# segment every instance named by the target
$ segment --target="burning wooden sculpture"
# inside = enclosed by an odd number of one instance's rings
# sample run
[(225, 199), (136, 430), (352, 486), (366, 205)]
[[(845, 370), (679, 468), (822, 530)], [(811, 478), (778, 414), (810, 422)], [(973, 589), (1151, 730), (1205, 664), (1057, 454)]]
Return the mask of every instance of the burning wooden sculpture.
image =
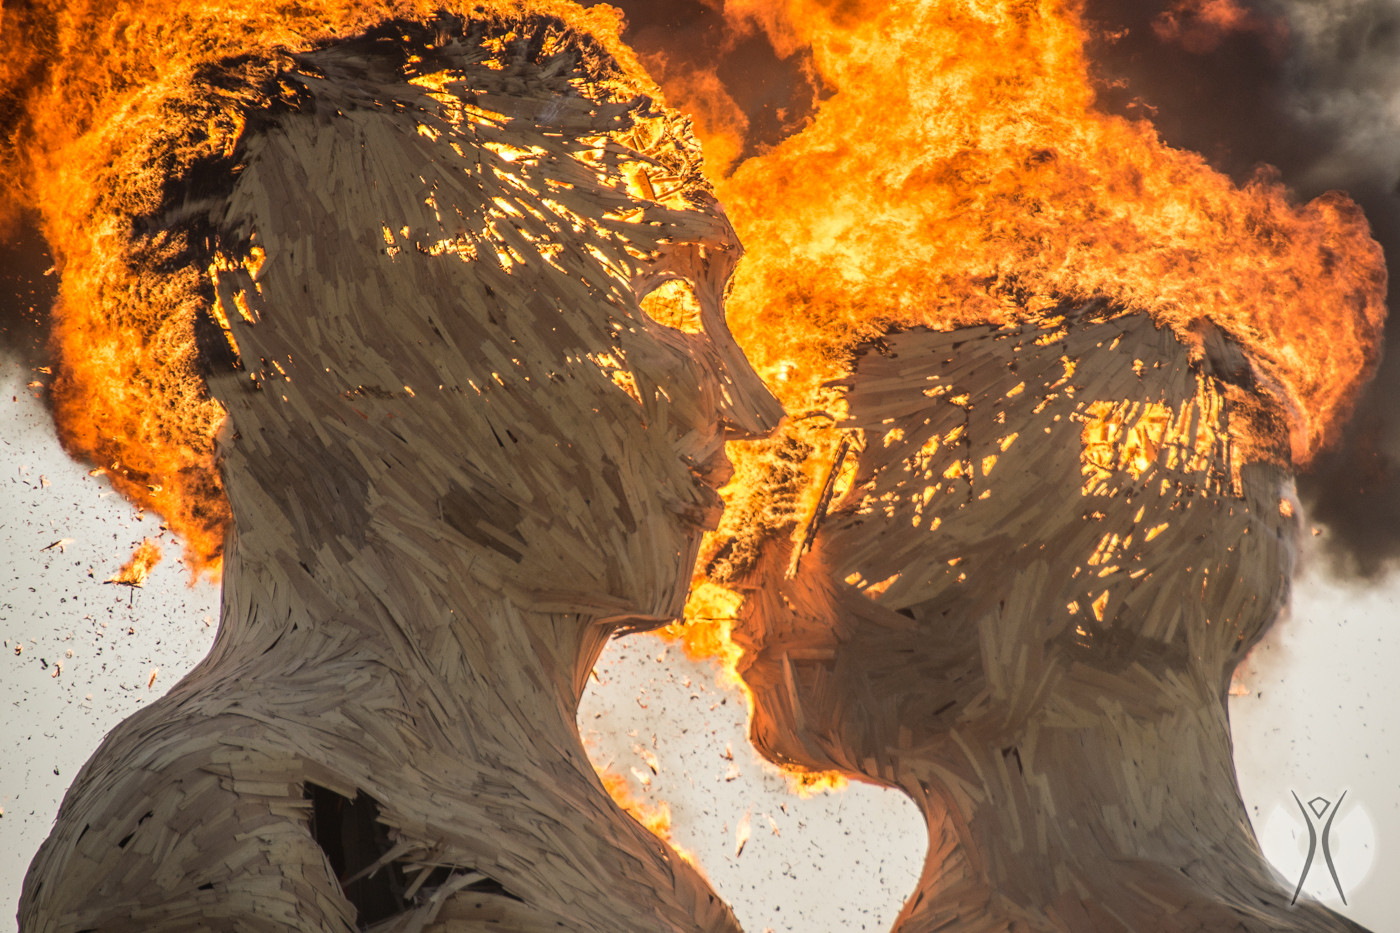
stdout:
[(200, 77), (208, 97), (244, 107), (235, 151), (172, 180), (167, 210), (136, 227), (130, 254), (200, 295), (187, 269), (209, 269), (210, 390), (230, 414), (219, 443), (234, 524), (225, 550), (222, 619), (212, 654), (167, 696), (116, 728), (78, 777), (26, 880), (19, 918), (25, 931), (295, 930), (736, 930), (734, 919), (700, 875), (610, 801), (584, 753), (573, 717), (598, 650), (618, 630), (652, 628), (679, 615), (701, 533), (718, 519), (725, 439), (767, 431), (781, 414), (727, 334), (721, 299), (740, 246), (699, 173), (699, 154), (683, 120), (639, 95), (637, 81), (588, 38), (547, 16), (438, 20), (428, 27), (400, 23), (313, 52), (237, 61)]
[[(99, 464), (126, 495), (165, 516), (199, 562), (218, 559), (226, 517), (209, 439), (227, 411), (220, 447), (234, 528), (226, 549), (223, 621), (213, 654), (166, 698), (117, 729), (77, 780), (27, 879), (20, 912), (25, 929), (727, 930), (734, 922), (698, 875), (609, 801), (581, 749), (572, 713), (602, 641), (677, 615), (700, 533), (717, 519), (724, 439), (762, 433), (780, 414), (728, 337), (720, 304), (739, 244), (699, 173), (698, 151), (676, 114), (650, 105), (625, 47), (565, 0), (457, 4), (458, 18), (418, 0), (119, 5), (31, 1), (4, 8), (14, 52), (0, 62), (0, 184), (38, 209), (61, 271), (55, 416), (70, 450)], [(758, 251), (742, 288), (744, 337), (796, 415), (787, 439), (756, 450), (709, 568), (721, 583), (754, 571), (744, 625), (759, 742), (776, 758), (904, 787), (927, 807), (933, 845), (924, 887), (905, 909), (905, 929), (1342, 929), (1346, 924), (1310, 907), (1288, 912), (1251, 839), (1231, 774), (1224, 694), (1229, 671), (1285, 598), (1294, 531), (1287, 471), (1327, 443), (1374, 364), (1384, 306), (1385, 264), (1357, 209), (1335, 194), (1298, 206), (1266, 179), (1241, 188), (1140, 125), (1095, 112), (1077, 4), (816, 4), (772, 2), (780, 47), (809, 42), (827, 94), (810, 126), (723, 181), (726, 202)], [(849, 385), (860, 475), (831, 518), (810, 483), (841, 446), (822, 418), (851, 345), (895, 323), (909, 327), (869, 349)], [(1053, 325), (1018, 294), (1122, 295), (1175, 330), (1101, 308), (1065, 309)], [(1300, 417), (1286, 428), (1251, 382), (1255, 371)], [(198, 323), (212, 400), (189, 371)], [(794, 524), (813, 530), (794, 557), (783, 536)], [(1215, 327), (1248, 346), (1254, 366)]]
[(771, 759), (902, 788), (925, 810), (931, 844), (922, 882), (897, 921), (900, 931), (1333, 931), (1359, 928), (1313, 903), (1296, 906), (1258, 852), (1235, 781), (1226, 704), (1230, 671), (1272, 622), (1288, 594), (1297, 531), (1285, 419), (1257, 384), (1249, 359), (1217, 331), (1204, 324), (1194, 352), (1148, 317), (1092, 305), (1063, 307), (1042, 324), (896, 332), (865, 347), (845, 385), (850, 414), (844, 425), (860, 450), (849, 490), (795, 558), (786, 537), (771, 540), (757, 566), (735, 638), (748, 649), (740, 668), (755, 696), (754, 740)]

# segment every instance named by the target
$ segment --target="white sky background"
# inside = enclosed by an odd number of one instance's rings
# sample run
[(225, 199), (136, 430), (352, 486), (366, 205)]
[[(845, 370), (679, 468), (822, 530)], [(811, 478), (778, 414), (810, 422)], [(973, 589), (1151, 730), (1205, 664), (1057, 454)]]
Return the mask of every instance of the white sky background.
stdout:
[[(47, 413), (25, 385), (33, 376), (14, 360), (0, 358), (0, 552), (9, 571), (0, 599), (0, 918), (0, 931), (12, 926), (23, 873), (54, 819), (62, 793), (109, 728), (168, 689), (209, 648), (217, 618), (218, 590), (208, 583), (190, 587), (173, 537), (59, 450)], [(916, 808), (899, 793), (860, 785), (807, 800), (793, 795), (781, 777), (757, 758), (746, 741), (743, 698), (716, 685), (714, 666), (685, 660), (677, 646), (643, 635), (614, 643), (605, 654), (579, 720), (596, 760), (627, 776), (639, 799), (670, 805), (675, 841), (693, 854), (750, 933), (826, 933), (887, 930), (917, 878), (925, 853), (925, 830)], [(1339, 903), (1319, 853), (1306, 888), (1378, 933), (1400, 933), (1400, 748), (1395, 740), (1400, 726), (1400, 577), (1357, 591), (1308, 575), (1297, 589), (1292, 619), (1278, 625), (1251, 658), (1245, 680), (1252, 692), (1231, 702), (1240, 785), (1264, 849), (1291, 885), (1296, 883), (1306, 848), (1306, 830), (1290, 792), (1305, 800), (1348, 792), (1332, 832), (1333, 853), (1349, 906)], [(146, 535), (160, 541), (167, 556), (140, 590), (104, 583)], [(744, 826), (750, 836), (736, 855)]]

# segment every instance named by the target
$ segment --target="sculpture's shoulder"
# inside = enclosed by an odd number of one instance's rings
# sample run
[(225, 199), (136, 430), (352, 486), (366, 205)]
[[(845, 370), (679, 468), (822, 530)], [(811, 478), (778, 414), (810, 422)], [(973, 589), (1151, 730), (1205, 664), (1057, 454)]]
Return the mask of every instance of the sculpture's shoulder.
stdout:
[(354, 910), (342, 897), (325, 855), (310, 834), (299, 759), (264, 725), (236, 714), (201, 711), (171, 695), (129, 718), (109, 735), (67, 792), (53, 829), (30, 866), (21, 895), (19, 919), (25, 933), (156, 931), (224, 928), (249, 930), (354, 931)]
[(546, 794), (529, 795), (535, 822), (520, 820), (512, 808), (523, 801), (521, 786), (496, 796), (466, 768), (398, 761), (401, 782), (364, 782), (366, 743), (341, 741), (344, 722), (357, 721), (360, 696), (345, 698), (318, 723), (275, 715), (285, 696), (272, 687), (214, 683), (176, 691), (117, 726), (83, 768), (65, 798), (53, 830), (30, 867), (19, 905), (24, 933), (247, 931), (457, 930), (526, 933), (566, 930), (584, 933), (739, 933), (731, 913), (695, 869), (675, 857), (656, 854), (663, 845), (613, 808), (569, 818), (543, 816)]

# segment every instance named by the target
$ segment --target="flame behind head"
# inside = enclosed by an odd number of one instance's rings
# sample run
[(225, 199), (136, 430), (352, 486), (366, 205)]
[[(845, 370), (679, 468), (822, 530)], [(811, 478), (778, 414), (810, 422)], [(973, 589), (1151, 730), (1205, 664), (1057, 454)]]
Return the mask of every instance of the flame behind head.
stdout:
[[(1061, 301), (1100, 298), (1148, 312), (1193, 347), (1215, 327), (1244, 349), (1260, 388), (1287, 412), (1292, 461), (1302, 466), (1333, 438), (1377, 361), (1387, 282), (1383, 256), (1357, 206), (1336, 192), (1299, 205), (1267, 170), (1238, 186), (1195, 154), (1167, 147), (1151, 125), (1098, 112), (1084, 51), (1087, 34), (1075, 0), (914, 0), (890, 4), (853, 0), (724, 0), (736, 32), (762, 28), (782, 55), (805, 47), (828, 94), (808, 127), (716, 183), (747, 250), (729, 305), (732, 329), (791, 415), (781, 437), (732, 450), (737, 467), (724, 524), (708, 544), (704, 573), (722, 583), (742, 579), (763, 536), (800, 533), (849, 480), (850, 464), (841, 465), (842, 396), (826, 384), (847, 374), (853, 346), (894, 326), (954, 327), (1040, 316)], [(1161, 26), (1208, 32), (1279, 27), (1241, 19), (1233, 2), (1182, 2)], [(696, 591), (687, 615), (712, 629), (726, 667), (733, 667), (724, 602)], [(1241, 436), (1241, 450), (1270, 448)]]
[[(1331, 438), (1376, 360), (1385, 286), (1383, 257), (1357, 207), (1335, 192), (1299, 206), (1265, 173), (1240, 188), (1192, 153), (1166, 147), (1150, 126), (1095, 111), (1077, 3), (1048, 0), (934, 0), (889, 4), (789, 0), (761, 6), (761, 24), (776, 35), (778, 48), (809, 44), (824, 83), (833, 90), (810, 126), (771, 152), (744, 163), (720, 190), (750, 254), (735, 295), (736, 331), (765, 374), (797, 405), (840, 367), (853, 340), (891, 324), (953, 325), (1004, 321), (1015, 312), (1001, 295), (1084, 298), (1100, 296), (1149, 311), (1188, 340), (1197, 322), (1210, 320), (1242, 344), (1294, 414), (1293, 457), (1303, 464)], [(760, 18), (759, 5), (730, 3), (731, 16)]]
[[(1356, 207), (1338, 194), (1298, 206), (1266, 175), (1238, 188), (1195, 155), (1165, 147), (1150, 126), (1097, 113), (1083, 50), (1085, 34), (1075, 2), (921, 0), (902, 3), (728, 0), (724, 11), (739, 33), (762, 28), (782, 55), (806, 47), (829, 95), (807, 129), (741, 166), (719, 189), (751, 254), (733, 296), (738, 335), (794, 413), (831, 408), (819, 385), (840, 373), (853, 343), (893, 323), (951, 326), (976, 321), (1004, 322), (1016, 308), (1101, 295), (1151, 312), (1182, 334), (1208, 319), (1242, 343), (1293, 416), (1293, 459), (1303, 464), (1330, 438), (1375, 361), (1385, 281), (1382, 257)], [(161, 511), (186, 538), (197, 561), (216, 556), (227, 515), (209, 450), (223, 413), (204, 395), (193, 369), (195, 284), (174, 275), (155, 283), (133, 270), (129, 229), (170, 197), (169, 182), (196, 161), (230, 156), (243, 128), (234, 108), (190, 97), (191, 77), (210, 62), (322, 44), (396, 18), (430, 21), (443, 5), (407, 0), (360, 5), (341, 0), (300, 3), (156, 3), (111, 11), (101, 4), (40, 2), (6, 6), (0, 24), (9, 52), (0, 66), (0, 119), (10, 140), (0, 152), (4, 203), (35, 206), (64, 278), (54, 333), (62, 370), (56, 393), (57, 420), (70, 451), (96, 460), (130, 498)], [(598, 37), (616, 59), (636, 70), (608, 7), (585, 11), (561, 0), (503, 0), (464, 11), (479, 17), (544, 11)], [(715, 150), (733, 153), (744, 126), (718, 80), (687, 71), (676, 77), (678, 98), (702, 102)], [(1233, 4), (1183, 4), (1181, 14), (1218, 21)], [(173, 259), (179, 242), (155, 244)], [(740, 502), (732, 519), (754, 517)]]

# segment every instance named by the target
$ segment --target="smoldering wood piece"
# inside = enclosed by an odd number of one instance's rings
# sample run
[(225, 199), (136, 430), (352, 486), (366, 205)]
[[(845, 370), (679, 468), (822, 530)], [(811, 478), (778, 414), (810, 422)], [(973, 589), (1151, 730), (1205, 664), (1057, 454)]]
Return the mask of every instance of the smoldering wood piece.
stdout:
[(1290, 894), (1260, 855), (1235, 785), (1225, 701), (1230, 670), (1273, 621), (1288, 592), (1296, 535), (1286, 433), (1237, 399), (1255, 397), (1247, 362), (1217, 333), (1189, 346), (1142, 314), (1066, 303), (1046, 320), (1005, 328), (894, 331), (862, 348), (843, 387), (858, 464), (850, 488), (821, 521), (812, 547), (789, 577), (789, 540), (772, 535), (749, 579), (735, 637), (747, 649), (740, 670), (755, 695), (753, 738), (770, 758), (903, 788), (926, 810), (931, 852), (921, 882), (895, 925), (899, 931), (1327, 931), (1360, 929), (1316, 904), (1289, 908)]
[[(115, 729), (78, 777), (26, 881), (20, 916), (25, 931), (302, 930), (737, 931), (733, 917), (698, 872), (609, 800), (583, 751), (573, 718), (588, 671), (612, 631), (659, 626), (679, 615), (701, 535), (721, 507), (714, 485), (726, 439), (768, 430), (781, 414), (728, 336), (720, 303), (740, 246), (699, 172), (699, 148), (680, 116), (650, 103), (643, 80), (620, 69), (595, 42), (549, 16), (484, 17), (479, 21), (409, 25), (280, 60), (282, 99), (262, 101), (236, 151), (239, 170), (207, 205), (211, 307), (241, 365), (209, 374), (209, 387), (231, 416), (220, 445), (235, 527), (227, 546), (220, 631), (210, 656), (166, 697)], [(641, 299), (670, 280), (694, 295), (701, 326), (643, 312)]]

